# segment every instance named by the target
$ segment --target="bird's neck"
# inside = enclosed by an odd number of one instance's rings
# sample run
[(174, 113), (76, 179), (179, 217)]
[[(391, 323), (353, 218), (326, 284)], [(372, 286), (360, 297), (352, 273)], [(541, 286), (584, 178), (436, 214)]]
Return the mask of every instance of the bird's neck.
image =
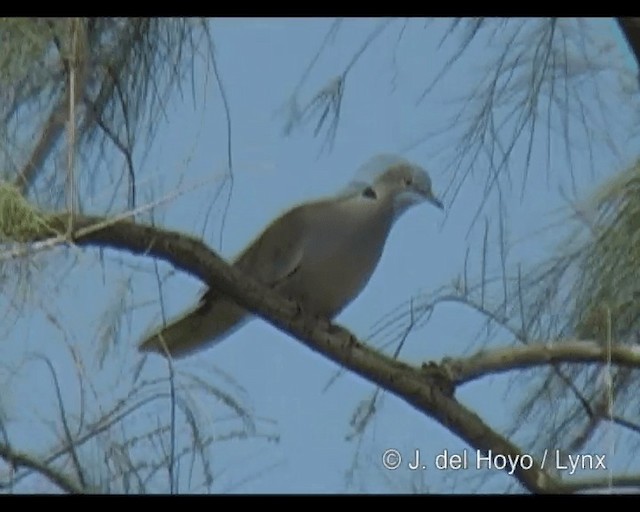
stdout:
[(356, 227), (364, 232), (377, 231), (384, 239), (395, 221), (394, 206), (392, 199), (387, 197), (378, 197), (374, 199), (361, 196), (357, 196), (344, 201), (341, 207), (343, 217), (352, 219)]

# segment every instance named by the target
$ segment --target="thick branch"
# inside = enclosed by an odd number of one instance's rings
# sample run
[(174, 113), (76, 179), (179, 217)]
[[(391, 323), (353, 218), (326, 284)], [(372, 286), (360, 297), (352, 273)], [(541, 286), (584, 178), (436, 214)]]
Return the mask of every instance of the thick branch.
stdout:
[[(439, 368), (432, 366), (417, 368), (391, 358), (364, 345), (345, 329), (305, 315), (293, 302), (285, 299), (229, 265), (213, 252), (201, 241), (180, 233), (125, 221), (120, 221), (106, 226), (103, 218), (81, 216), (73, 219), (75, 229), (74, 240), (77, 245), (106, 247), (161, 259), (200, 279), (212, 287), (233, 298), (243, 307), (292, 335), (313, 350), (322, 354), (338, 364), (391, 392), (434, 419), (478, 450), (515, 458), (524, 455), (516, 446), (485, 424), (480, 417), (455, 400), (447, 390), (442, 390), (443, 376)], [(523, 486), (531, 492), (556, 492), (562, 489), (562, 484), (535, 465), (529, 471), (517, 466), (514, 474)], [(49, 216), (49, 225), (60, 232), (64, 232), (69, 223), (68, 215)], [(43, 232), (37, 239), (43, 239), (51, 234)], [(102, 224), (100, 229), (93, 228), (94, 224)]]
[(617, 20), (620, 27), (625, 36), (631, 50), (635, 56), (637, 64), (640, 68), (640, 18), (636, 17), (619, 17)]
[(19, 172), (15, 180), (14, 184), (25, 196), (35, 180), (49, 154), (59, 139), (64, 130), (65, 115), (67, 108), (67, 97), (66, 90), (59, 95), (58, 101), (48, 118), (43, 127), (37, 142), (27, 162)]
[(488, 374), (493, 374), (557, 363), (605, 363), (609, 361), (618, 366), (640, 368), (640, 351), (639, 347), (618, 345), (607, 347), (595, 342), (574, 340), (570, 341), (561, 341), (551, 345), (540, 343), (482, 351), (467, 358), (453, 359), (446, 359), (441, 363), (448, 375), (456, 386), (482, 377)]
[(610, 480), (608, 477), (600, 478), (578, 479), (566, 483), (565, 486), (566, 492), (570, 492), (572, 493), (582, 491), (604, 489), (633, 488), (640, 489), (640, 475), (619, 476), (612, 476)]
[(29, 455), (14, 451), (8, 446), (4, 444), (0, 444), (0, 457), (6, 461), (11, 466), (15, 468), (20, 467), (24, 467), (35, 471), (42, 475), (52, 482), (67, 493), (76, 494), (87, 492), (70, 478), (62, 473), (39, 460)]

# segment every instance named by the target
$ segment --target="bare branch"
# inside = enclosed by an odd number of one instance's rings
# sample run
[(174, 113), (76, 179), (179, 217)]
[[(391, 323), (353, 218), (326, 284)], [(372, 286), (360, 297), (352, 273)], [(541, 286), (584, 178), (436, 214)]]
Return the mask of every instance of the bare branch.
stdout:
[(84, 475), (84, 471), (74, 445), (73, 438), (67, 417), (61, 390), (56, 372), (54, 366), (48, 358), (43, 356), (34, 356), (38, 359), (42, 360), (47, 366), (50, 371), (56, 393), (61, 422), (65, 436), (65, 440), (70, 447), (71, 459), (79, 481), (81, 488), (86, 488), (87, 486)]
[(490, 374), (500, 373), (544, 365), (562, 363), (605, 363), (609, 360), (614, 364), (625, 367), (640, 368), (640, 352), (637, 348), (619, 345), (607, 347), (593, 341), (570, 340), (551, 343), (530, 343), (524, 346), (518, 346), (482, 351), (468, 358), (452, 359), (445, 359), (442, 364), (456, 386), (469, 382)]
[[(109, 225), (107, 220), (99, 217), (77, 216), (72, 223), (77, 230), (73, 238), (76, 245), (102, 247), (123, 250), (164, 260), (233, 298), (243, 307), (292, 335), (308, 347), (394, 394), (435, 420), (475, 448), (486, 454), (487, 450), (514, 458), (523, 456), (521, 450), (507, 439), (489, 427), (480, 417), (460, 403), (452, 395), (452, 389), (436, 364), (417, 368), (382, 354), (362, 343), (346, 329), (321, 319), (307, 317), (292, 301), (286, 299), (230, 266), (201, 241), (180, 233), (125, 221)], [(540, 468), (538, 464), (529, 469), (516, 468), (514, 474), (523, 487), (532, 492), (555, 492), (563, 485)], [(36, 240), (50, 235), (50, 229), (63, 230), (68, 224), (68, 215), (49, 215), (47, 222), (50, 228), (43, 228), (41, 235), (33, 236)], [(91, 227), (100, 224), (101, 230)]]
[(48, 119), (44, 124), (37, 142), (27, 162), (19, 172), (14, 184), (24, 194), (28, 192), (47, 157), (62, 134), (64, 126), (64, 119), (67, 108), (67, 96), (65, 91), (59, 97), (58, 103), (54, 108)]
[(631, 49), (635, 56), (637, 64), (640, 66), (640, 18), (636, 17), (619, 17), (617, 21)]
[(87, 491), (61, 472), (44, 463), (37, 458), (30, 455), (12, 450), (8, 445), (0, 442), (0, 456), (9, 464), (14, 468), (21, 467), (27, 468), (37, 472), (66, 492), (73, 494), (79, 494), (84, 493)]
[(627, 475), (623, 476), (613, 476), (610, 478), (602, 478), (582, 479), (569, 482), (565, 482), (563, 492), (572, 493), (581, 491), (602, 489), (623, 488), (636, 488), (636, 490), (640, 489), (640, 475)]

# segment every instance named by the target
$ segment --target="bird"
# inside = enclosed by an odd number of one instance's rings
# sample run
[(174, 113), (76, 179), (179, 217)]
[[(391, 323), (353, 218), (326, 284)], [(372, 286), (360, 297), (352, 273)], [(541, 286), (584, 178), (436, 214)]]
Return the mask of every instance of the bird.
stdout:
[[(284, 296), (297, 302), (302, 311), (331, 321), (363, 291), (378, 265), (391, 228), (402, 215), (413, 206), (427, 202), (442, 210), (444, 205), (433, 192), (430, 176), (422, 167), (400, 156), (392, 154), (379, 154), (371, 158), (360, 167), (355, 178), (341, 193), (294, 206), (270, 223), (232, 262), (233, 266)], [(167, 323), (156, 328), (144, 337), (137, 347), (141, 353), (156, 353), (176, 359), (201, 351), (225, 339), (255, 317), (240, 306), (231, 298), (212, 288), (206, 288), (197, 303)]]

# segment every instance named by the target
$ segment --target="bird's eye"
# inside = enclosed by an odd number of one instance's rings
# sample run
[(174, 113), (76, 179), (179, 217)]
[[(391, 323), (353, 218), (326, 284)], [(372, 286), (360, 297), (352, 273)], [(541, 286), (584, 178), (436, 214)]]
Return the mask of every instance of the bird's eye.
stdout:
[(410, 177), (406, 177), (405, 179), (404, 177), (404, 182), (407, 187), (411, 186), (413, 183), (413, 179)]
[(373, 189), (372, 187), (367, 187), (363, 190), (362, 194), (363, 196), (371, 199), (375, 199), (377, 198), (377, 194), (376, 193)]

